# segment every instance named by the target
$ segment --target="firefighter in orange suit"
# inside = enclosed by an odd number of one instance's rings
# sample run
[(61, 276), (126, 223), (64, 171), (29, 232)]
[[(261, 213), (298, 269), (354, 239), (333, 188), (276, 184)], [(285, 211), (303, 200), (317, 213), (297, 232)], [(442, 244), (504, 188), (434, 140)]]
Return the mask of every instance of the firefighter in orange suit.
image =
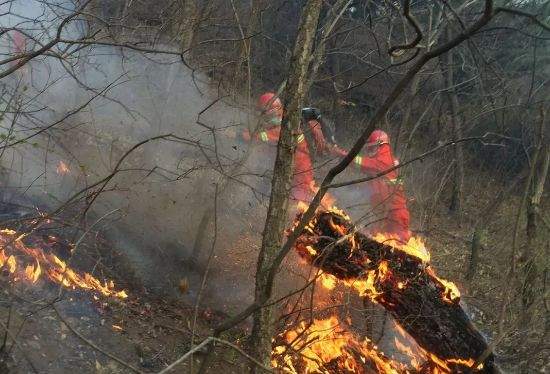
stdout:
[[(291, 194), (291, 199), (299, 201), (310, 202), (318, 189), (314, 180), (313, 167), (310, 154), (310, 148), (303, 132), (300, 132), (297, 136), (296, 142), (297, 144), (295, 152), (293, 184)], [(264, 125), (262, 129), (253, 136), (255, 141), (264, 142), (274, 144), (278, 142), (284, 110), (280, 100), (274, 93), (268, 92), (260, 96), (258, 102), (258, 107), (262, 114), (262, 118)], [(316, 149), (325, 152), (330, 152), (335, 155), (340, 155), (341, 151), (335, 146), (330, 145), (326, 142), (321, 129), (316, 122), (311, 120), (307, 122), (316, 144)], [(244, 130), (241, 134), (242, 139), (246, 141), (251, 141), (251, 135), (248, 130)], [(322, 204), (326, 206), (332, 205), (333, 199), (326, 194)]]
[[(375, 221), (369, 229), (373, 233), (379, 232), (388, 234), (404, 242), (408, 241), (411, 235), (409, 227), (410, 221), (410, 217), (407, 205), (407, 201), (402, 181), (396, 169), (384, 175), (368, 182), (370, 204), (376, 214)], [(367, 143), (367, 156), (356, 156), (354, 160), (355, 165), (365, 172), (371, 175), (375, 175), (388, 169), (398, 164), (392, 153), (389, 137), (384, 131), (377, 129), (369, 136)]]

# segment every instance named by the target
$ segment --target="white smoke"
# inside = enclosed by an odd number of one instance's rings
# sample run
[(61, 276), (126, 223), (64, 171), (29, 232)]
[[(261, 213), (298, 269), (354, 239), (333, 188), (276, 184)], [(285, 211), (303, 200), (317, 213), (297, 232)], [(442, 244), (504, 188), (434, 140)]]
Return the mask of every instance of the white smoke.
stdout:
[[(220, 170), (229, 171), (233, 162), (242, 158), (247, 146), (227, 137), (222, 129), (240, 124), (248, 125), (248, 113), (238, 101), (228, 97), (208, 78), (187, 68), (176, 55), (147, 55), (114, 47), (87, 47), (61, 62), (57, 57), (45, 56), (34, 59), (26, 66), (4, 80), (4, 107), (8, 109), (1, 125), (3, 133), (13, 137), (3, 143), (4, 149), (1, 157), (3, 202), (31, 202), (47, 211), (55, 211), (79, 191), (96, 183), (112, 173), (119, 159), (137, 143), (156, 136), (170, 134), (204, 146), (204, 152), (195, 146), (170, 139), (152, 141), (132, 151), (120, 166), (121, 171), (115, 175), (95, 201), (88, 217), (88, 225), (107, 214), (97, 226), (127, 258), (131, 266), (144, 283), (158, 292), (170, 294), (176, 292), (178, 279), (191, 273), (185, 262), (193, 243), (199, 222), (205, 209), (213, 205), (215, 184), (224, 185)], [(211, 288), (213, 298), (233, 300), (237, 306), (252, 295), (252, 277), (264, 208), (261, 202), (269, 188), (268, 177), (274, 158), (255, 154), (241, 171), (241, 175), (219, 196), (217, 256), (213, 262), (212, 281), (233, 279), (234, 295), (228, 285), (221, 293), (216, 287)], [(47, 20), (54, 17), (41, 2), (19, 2), (12, 12), (43, 19), (45, 28), (52, 28)], [(71, 169), (66, 175), (56, 173), (61, 160)], [(73, 40), (81, 33), (73, 24), (66, 32)], [(9, 38), (3, 38), (2, 51), (9, 54), (11, 46)], [(214, 230), (210, 226), (205, 246), (208, 251)], [(17, 25), (17, 17), (10, 17), (3, 26)], [(211, 131), (197, 122), (216, 129), (216, 144)], [(28, 137), (30, 139), (13, 146), (4, 146)], [(18, 106), (8, 102), (7, 97), (16, 97)], [(26, 48), (36, 48), (35, 43), (29, 42)], [(40, 35), (42, 42), (50, 36)], [(58, 46), (55, 50), (60, 52), (65, 46)], [(155, 46), (161, 50), (171, 46)], [(23, 115), (9, 114), (17, 110)]]

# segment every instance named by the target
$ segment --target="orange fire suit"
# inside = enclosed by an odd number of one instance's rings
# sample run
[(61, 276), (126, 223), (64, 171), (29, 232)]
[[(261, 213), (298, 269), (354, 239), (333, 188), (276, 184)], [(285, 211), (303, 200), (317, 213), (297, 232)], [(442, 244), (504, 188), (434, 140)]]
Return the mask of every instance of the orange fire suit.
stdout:
[[(409, 226), (410, 224), (410, 217), (407, 205), (407, 201), (402, 182), (396, 169), (384, 175), (368, 182), (367, 181), (370, 194), (369, 198), (371, 206), (375, 214), (374, 222), (368, 228), (374, 233), (385, 233), (396, 237), (402, 241), (407, 242), (411, 235)], [(380, 145), (376, 154), (372, 157), (360, 156), (356, 156), (354, 160), (355, 165), (361, 168), (361, 170), (371, 175), (375, 175), (388, 169), (394, 166), (394, 160), (389, 143)]]
[[(297, 137), (297, 146), (295, 151), (293, 183), (291, 193), (291, 199), (299, 201), (310, 202), (318, 189), (315, 182), (313, 171), (313, 167), (310, 155), (310, 150), (304, 134), (300, 133)], [(323, 135), (320, 124), (316, 121), (309, 121), (308, 126), (311, 131), (314, 140), (316, 144), (316, 149), (325, 153), (340, 154), (336, 148), (329, 145), (326, 141)], [(281, 128), (279, 124), (271, 127), (259, 132), (255, 135), (254, 140), (274, 144), (278, 143)], [(332, 205), (333, 199), (326, 194), (327, 199), (323, 199), (323, 205)], [(245, 129), (241, 137), (245, 140), (250, 140), (250, 133)]]

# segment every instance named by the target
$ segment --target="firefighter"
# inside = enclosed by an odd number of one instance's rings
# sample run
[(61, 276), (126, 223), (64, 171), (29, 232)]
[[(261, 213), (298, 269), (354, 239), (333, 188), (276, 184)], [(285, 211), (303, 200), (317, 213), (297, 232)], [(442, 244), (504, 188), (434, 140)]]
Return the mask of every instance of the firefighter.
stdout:
[[(314, 179), (310, 150), (310, 147), (303, 132), (300, 132), (297, 136), (296, 142), (297, 142), (294, 161), (294, 170), (293, 185), (291, 193), (291, 199), (298, 201), (310, 202), (318, 189)], [(284, 110), (281, 102), (274, 92), (266, 92), (259, 97), (258, 104), (258, 109), (260, 110), (263, 127), (260, 131), (253, 135), (255, 141), (257, 141), (274, 144), (278, 142)], [(309, 120), (307, 124), (311, 130), (316, 145), (316, 149), (326, 151), (332, 151), (334, 155), (339, 152), (335, 147), (327, 144), (320, 127), (316, 125), (315, 121)], [(243, 141), (250, 141), (252, 136), (248, 130), (245, 130), (240, 134)], [(327, 206), (332, 205), (334, 200), (326, 194), (326, 199), (323, 200), (323, 205)]]
[[(369, 197), (371, 206), (376, 215), (375, 222), (368, 229), (373, 233), (384, 233), (396, 238), (403, 242), (407, 242), (411, 235), (409, 227), (410, 219), (407, 203), (402, 180), (399, 176), (398, 170), (393, 170), (385, 175), (367, 182), (370, 194)], [(398, 164), (392, 153), (389, 136), (384, 131), (377, 129), (372, 132), (367, 141), (367, 156), (356, 156), (354, 160), (354, 164), (368, 174), (375, 175), (388, 169)]]

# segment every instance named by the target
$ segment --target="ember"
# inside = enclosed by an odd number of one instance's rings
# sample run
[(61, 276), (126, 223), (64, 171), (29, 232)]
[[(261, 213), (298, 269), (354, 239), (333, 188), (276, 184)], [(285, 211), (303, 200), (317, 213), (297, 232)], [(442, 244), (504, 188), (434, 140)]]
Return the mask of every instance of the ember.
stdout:
[(66, 163), (64, 161), (60, 160), (56, 168), (56, 173), (59, 175), (65, 175), (70, 173), (70, 170)]
[(22, 278), (26, 279), (32, 283), (36, 283), (43, 273), (50, 280), (67, 288), (74, 289), (81, 289), (95, 291), (103, 295), (123, 299), (128, 297), (125, 291), (116, 291), (113, 281), (108, 281), (102, 282), (88, 273), (80, 274), (71, 268), (62, 260), (54, 254), (44, 252), (43, 248), (27, 246), (23, 241), (25, 235), (18, 235), (15, 231), (8, 229), (0, 230), (0, 268), (7, 266), (8, 271), (12, 274), (17, 274), (18, 262), (25, 262), (24, 271), (24, 276), (15, 278)]

